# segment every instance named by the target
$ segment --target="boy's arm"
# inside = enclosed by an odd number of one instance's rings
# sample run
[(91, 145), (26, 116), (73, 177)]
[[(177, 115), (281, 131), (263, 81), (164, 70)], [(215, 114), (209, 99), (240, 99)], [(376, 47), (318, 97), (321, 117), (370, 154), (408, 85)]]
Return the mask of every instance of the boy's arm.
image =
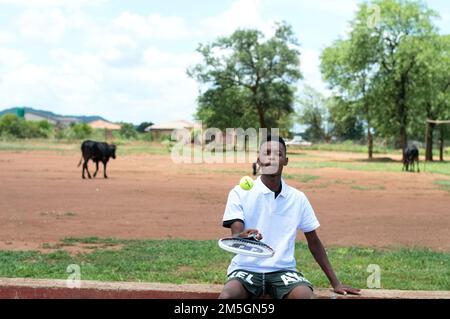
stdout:
[(257, 229), (248, 229), (244, 231), (244, 224), (240, 221), (235, 221), (230, 227), (231, 229), (232, 237), (239, 237), (246, 238), (255, 233), (257, 234), (256, 239), (261, 241), (262, 237), (262, 236)]
[(317, 262), (326, 275), (334, 289), (335, 292), (341, 294), (360, 294), (360, 290), (353, 288), (349, 286), (342, 285), (338, 279), (329, 261), (325, 250), (315, 230), (310, 232), (306, 232), (305, 236), (307, 240), (309, 249)]

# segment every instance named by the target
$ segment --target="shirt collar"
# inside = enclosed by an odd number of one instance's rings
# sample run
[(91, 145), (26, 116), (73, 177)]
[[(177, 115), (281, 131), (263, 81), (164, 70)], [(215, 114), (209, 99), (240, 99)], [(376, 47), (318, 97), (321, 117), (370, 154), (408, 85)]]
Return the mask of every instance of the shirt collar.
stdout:
[[(264, 194), (275, 193), (267, 187), (261, 180), (261, 176), (259, 176), (256, 180), (255, 184), (258, 185), (259, 190)], [(288, 196), (288, 186), (285, 182), (283, 178), (281, 178), (281, 181), (282, 189), (279, 195), (285, 198)]]

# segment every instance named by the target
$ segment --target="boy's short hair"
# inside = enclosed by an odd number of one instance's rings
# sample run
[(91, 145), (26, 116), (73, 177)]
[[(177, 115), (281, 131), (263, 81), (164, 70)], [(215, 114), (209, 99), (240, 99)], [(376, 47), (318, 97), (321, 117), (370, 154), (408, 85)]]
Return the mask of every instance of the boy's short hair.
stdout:
[(279, 142), (284, 147), (285, 151), (287, 150), (286, 145), (284, 139), (280, 136), (274, 136), (268, 135), (264, 140), (263, 138), (260, 144), (260, 149), (262, 145), (267, 142), (274, 141)]

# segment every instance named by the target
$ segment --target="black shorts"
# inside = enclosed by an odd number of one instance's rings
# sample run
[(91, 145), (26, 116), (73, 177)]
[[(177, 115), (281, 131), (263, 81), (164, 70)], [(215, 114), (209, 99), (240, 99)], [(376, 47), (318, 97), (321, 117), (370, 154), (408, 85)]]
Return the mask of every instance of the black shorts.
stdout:
[(228, 275), (228, 282), (232, 280), (238, 280), (251, 295), (254, 298), (258, 298), (268, 293), (273, 299), (282, 299), (296, 287), (299, 286), (308, 286), (313, 292), (313, 285), (304, 277), (302, 273), (296, 271), (284, 270), (274, 272), (262, 273), (258, 273), (240, 269), (234, 271)]

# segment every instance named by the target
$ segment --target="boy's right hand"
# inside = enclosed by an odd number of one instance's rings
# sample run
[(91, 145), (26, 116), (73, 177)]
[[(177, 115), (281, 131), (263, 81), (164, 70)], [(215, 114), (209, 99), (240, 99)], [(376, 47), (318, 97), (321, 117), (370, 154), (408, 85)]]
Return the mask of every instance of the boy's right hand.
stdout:
[(258, 230), (254, 229), (247, 229), (240, 233), (239, 233), (237, 237), (246, 238), (250, 237), (252, 235), (256, 235), (255, 238), (257, 240), (261, 240), (263, 237), (261, 233)]

